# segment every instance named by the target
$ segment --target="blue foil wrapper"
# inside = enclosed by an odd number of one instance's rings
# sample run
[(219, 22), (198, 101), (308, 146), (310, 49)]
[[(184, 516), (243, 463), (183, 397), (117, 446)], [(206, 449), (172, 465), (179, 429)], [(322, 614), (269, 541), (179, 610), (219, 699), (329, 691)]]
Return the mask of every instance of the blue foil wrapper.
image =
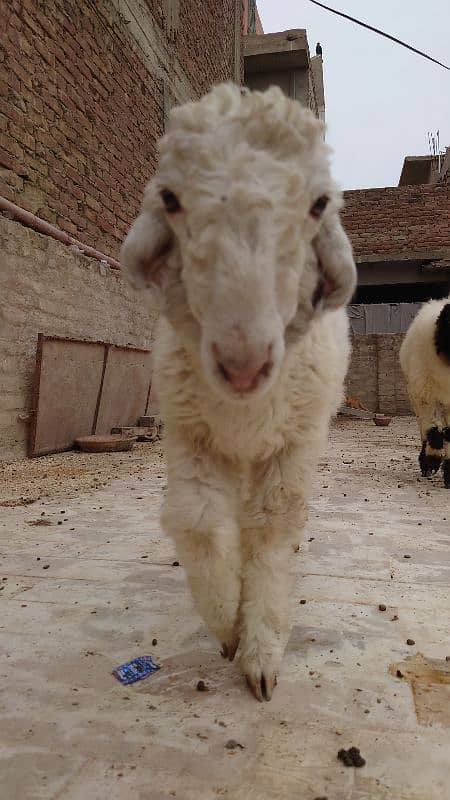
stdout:
[(160, 669), (159, 665), (155, 664), (151, 656), (141, 656), (123, 664), (115, 668), (112, 673), (124, 686), (135, 682), (147, 677), (152, 673)]

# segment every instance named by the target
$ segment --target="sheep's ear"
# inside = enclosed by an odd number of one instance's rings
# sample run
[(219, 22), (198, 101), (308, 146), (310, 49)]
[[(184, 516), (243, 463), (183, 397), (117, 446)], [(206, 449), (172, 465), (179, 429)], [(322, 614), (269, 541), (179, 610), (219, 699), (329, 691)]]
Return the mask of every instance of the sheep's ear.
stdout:
[(167, 223), (164, 212), (157, 204), (153, 186), (148, 186), (140, 214), (133, 223), (122, 245), (120, 259), (134, 285), (140, 287), (159, 286), (164, 265), (167, 258), (173, 246), (173, 234)]
[(341, 224), (338, 213), (334, 212), (325, 218), (316, 237), (312, 242), (319, 262), (319, 268), (322, 274), (322, 281), (320, 293), (324, 309), (335, 309), (345, 305), (350, 301), (356, 286), (357, 274), (351, 244)]

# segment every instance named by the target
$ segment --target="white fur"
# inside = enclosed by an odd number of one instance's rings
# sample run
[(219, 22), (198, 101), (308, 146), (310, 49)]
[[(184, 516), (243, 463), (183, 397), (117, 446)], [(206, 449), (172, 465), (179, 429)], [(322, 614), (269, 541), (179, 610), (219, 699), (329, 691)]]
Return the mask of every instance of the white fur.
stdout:
[[(163, 527), (174, 539), (200, 613), (231, 659), (238, 645), (241, 667), (257, 697), (270, 697), (289, 634), (289, 605), (293, 548), (301, 539), (314, 466), (326, 442), (329, 420), (340, 404), (350, 349), (345, 305), (353, 292), (356, 273), (351, 248), (338, 218), (341, 196), (331, 179), (321, 125), (309, 112), (274, 88), (266, 92), (243, 93), (236, 87), (223, 84), (198, 101), (175, 110), (161, 145), (160, 170), (147, 189), (141, 212), (123, 246), (122, 260), (130, 272), (161, 286), (162, 312), (156, 337), (155, 376), (157, 395), (166, 425), (168, 488), (162, 516)], [(271, 354), (272, 369), (248, 395), (235, 392), (217, 370), (215, 352), (239, 368)], [(160, 188), (170, 189), (180, 200), (183, 211), (166, 215), (160, 196)], [(330, 200), (321, 220), (314, 220), (308, 211), (317, 198), (326, 193)], [(312, 300), (317, 285), (323, 285), (323, 298), (315, 308)]]
[[(412, 406), (417, 418), (422, 442), (426, 441), (428, 429), (437, 427), (441, 431), (450, 425), (450, 365), (438, 355), (435, 345), (435, 332), (437, 320), (444, 306), (448, 304), (449, 298), (441, 300), (431, 300), (422, 307), (411, 324), (400, 349), (400, 364), (405, 377)], [(427, 455), (442, 456), (442, 452), (436, 450), (427, 443), (426, 448)], [(449, 443), (444, 442), (445, 458), (450, 458)]]

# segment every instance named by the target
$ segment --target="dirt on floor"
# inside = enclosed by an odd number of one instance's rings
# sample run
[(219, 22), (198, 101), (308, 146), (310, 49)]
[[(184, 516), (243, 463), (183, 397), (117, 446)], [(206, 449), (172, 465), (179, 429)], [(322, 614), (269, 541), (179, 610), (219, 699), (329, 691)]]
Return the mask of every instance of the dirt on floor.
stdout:
[(94, 490), (107, 485), (113, 480), (125, 477), (131, 474), (137, 475), (151, 467), (158, 470), (158, 458), (163, 469), (163, 452), (160, 444), (136, 443), (130, 452), (102, 453), (85, 453), (76, 450), (9, 463), (0, 463), (0, 507), (11, 507), (31, 504), (41, 499), (59, 496), (75, 497), (78, 492)]

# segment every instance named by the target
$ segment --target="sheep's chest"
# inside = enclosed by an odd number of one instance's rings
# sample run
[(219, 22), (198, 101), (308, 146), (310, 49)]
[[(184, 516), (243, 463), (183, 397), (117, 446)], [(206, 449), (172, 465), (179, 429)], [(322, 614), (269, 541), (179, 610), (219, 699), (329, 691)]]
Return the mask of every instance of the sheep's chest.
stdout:
[(288, 427), (288, 409), (282, 404), (275, 409), (273, 403), (262, 402), (254, 405), (236, 405), (230, 414), (230, 407), (221, 409), (216, 407), (213, 414), (204, 414), (209, 425), (211, 437), (214, 447), (227, 457), (245, 462), (249, 461), (266, 459), (285, 446)]

